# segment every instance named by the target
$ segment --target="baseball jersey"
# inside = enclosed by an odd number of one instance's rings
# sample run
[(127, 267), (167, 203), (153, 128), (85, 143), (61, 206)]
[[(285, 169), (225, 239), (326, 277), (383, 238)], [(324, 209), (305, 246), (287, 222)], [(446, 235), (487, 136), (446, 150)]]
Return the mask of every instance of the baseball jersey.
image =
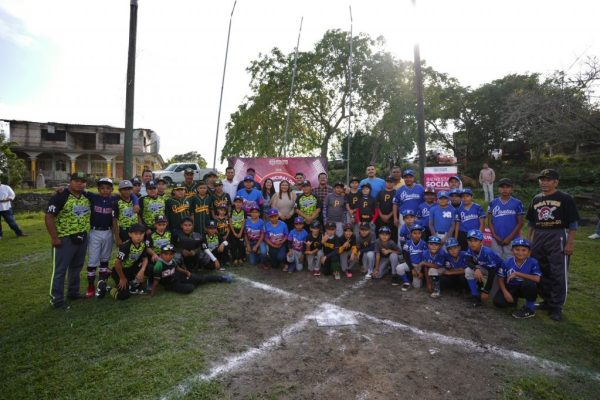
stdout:
[(336, 258), (339, 254), (339, 248), (341, 245), (341, 238), (335, 234), (331, 236), (326, 236), (327, 239), (323, 245), (323, 254), (332, 258)]
[(384, 189), (378, 193), (376, 200), (378, 209), (379, 207), (380, 214), (388, 215), (388, 214), (392, 213), (393, 209), (393, 201), (397, 191), (393, 189), (391, 190)]
[(385, 249), (397, 251), (400, 254), (401, 250), (396, 243), (396, 242), (390, 239), (385, 242), (378, 238), (375, 242), (374, 245), (374, 251), (377, 255), (378, 252), (382, 257), (388, 257), (389, 255), (390, 254), (385, 255), (380, 251), (384, 249)]
[(319, 200), (315, 195), (311, 194), (306, 195), (304, 193), (296, 198), (296, 206), (298, 210), (303, 212), (305, 215), (309, 216), (313, 214), (316, 210), (322, 208), (321, 204)]
[(166, 230), (162, 235), (157, 232), (153, 230), (150, 235), (147, 235), (146, 240), (146, 247), (152, 250), (156, 255), (160, 254), (162, 247), (171, 243), (172, 235), (170, 231)]
[(134, 245), (130, 240), (126, 240), (120, 247), (116, 258), (120, 260), (123, 269), (139, 266), (143, 258), (147, 256), (145, 243), (142, 241), (138, 246)]
[(245, 226), (246, 233), (249, 241), (254, 242), (258, 241), (265, 229), (264, 222), (262, 219), (258, 219), (254, 223), (249, 217), (246, 221)]
[(429, 228), (430, 210), (436, 203), (431, 203), (431, 204), (424, 202), (422, 202), (419, 206), (417, 210), (417, 223), (426, 228)]
[(461, 250), (456, 258), (450, 255), (450, 253), (446, 252), (445, 259), (445, 269), (463, 269), (468, 267), (468, 256), (466, 251)]
[(255, 188), (253, 188), (249, 191), (244, 188), (237, 191), (237, 196), (242, 197), (243, 201), (242, 207), (246, 213), (249, 213), (252, 207), (261, 207), (263, 203), (263, 198), (261, 192)]
[(226, 217), (216, 217), (214, 220), (217, 226), (217, 228), (218, 234), (224, 238), (226, 238), (229, 232), (229, 219)]
[(228, 207), (228, 210), (231, 205), (231, 200), (230, 195), (224, 192), (218, 195), (215, 191), (211, 196), (212, 196), (212, 209), (216, 211), (218, 207), (224, 205)]
[(196, 250), (203, 247), (203, 237), (200, 233), (196, 232), (192, 232), (189, 234), (187, 234), (182, 231), (177, 231), (172, 238), (172, 242), (178, 251), (183, 250)]
[(358, 206), (358, 202), (361, 197), (362, 197), (362, 195), (359, 190), (358, 192), (354, 193), (350, 191), (346, 195), (346, 202), (349, 206), (351, 210), (355, 210)]
[(405, 224), (400, 227), (399, 232), (399, 239), (401, 243), (402, 244), (403, 244), (410, 239), (410, 230), (413, 225), (409, 226), (408, 224)]
[(434, 264), (438, 268), (444, 268), (446, 260), (446, 254), (444, 250), (440, 248), (434, 255), (429, 249), (423, 250), (423, 262)]
[(472, 203), (468, 209), (467, 209), (463, 203), (458, 209), (456, 218), (459, 223), (459, 230), (466, 233), (470, 230), (475, 229), (480, 229), (480, 220), (485, 219), (485, 213), (482, 207), (478, 204)]
[(541, 194), (536, 195), (529, 206), (526, 218), (529, 222), (536, 230), (557, 229), (567, 229), (571, 226), (579, 221), (579, 215), (573, 198), (569, 195), (561, 191), (558, 191), (548, 196)]
[[(507, 238), (518, 224), (518, 216), (526, 214), (521, 201), (511, 196), (506, 202), (503, 202), (500, 197), (493, 199), (489, 204), (487, 213), (491, 216), (491, 221), (493, 225), (494, 231), (501, 239)], [(521, 235), (517, 234), (514, 238), (517, 238)]]
[(174, 258), (168, 263), (160, 258), (154, 265), (152, 271), (152, 275), (154, 280), (159, 280), (161, 284), (168, 285), (173, 283), (176, 271), (178, 265)]
[(308, 233), (303, 229), (299, 230), (295, 229), (288, 233), (288, 242), (291, 248), (296, 251), (302, 252), (304, 251), (305, 243), (308, 237)]
[(324, 222), (346, 222), (346, 206), (345, 208), (346, 203), (345, 194), (339, 195), (331, 193), (327, 195), (323, 204), (323, 217)]
[(378, 215), (378, 211), (376, 205), (376, 201), (373, 197), (369, 197), (361, 196), (359, 200), (357, 209), (356, 210), (356, 221), (359, 223), (367, 222), (365, 223), (371, 223), (375, 221)]
[(359, 234), (357, 240), (357, 245), (359, 253), (362, 253), (370, 251), (374, 251), (375, 239), (376, 241), (375, 236), (373, 232), (369, 231), (369, 233), (367, 236), (363, 236)]
[(456, 219), (456, 209), (450, 205), (443, 208), (436, 204), (430, 208), (430, 224), (433, 224), (434, 229), (436, 233), (445, 233), (449, 231), (453, 223)]
[(421, 239), (417, 244), (411, 239), (406, 242), (403, 246), (403, 251), (407, 253), (410, 261), (412, 265), (420, 264), (423, 260), (423, 254), (427, 249), (427, 244)]
[(246, 217), (245, 218), (245, 213), (243, 209), (238, 211), (234, 209), (233, 209), (231, 213), (231, 217), (230, 218), (232, 227), (238, 233), (243, 229)]
[(69, 189), (65, 189), (62, 193), (57, 193), (50, 198), (47, 210), (47, 214), (53, 214), (56, 218), (56, 226), (58, 237), (63, 237), (78, 233), (88, 232), (90, 229), (90, 201), (82, 194), (78, 197), (71, 193)]
[(340, 245), (344, 245), (345, 243), (349, 243), (349, 248), (343, 251), (349, 251), (357, 255), (358, 251), (358, 250), (356, 238), (354, 234), (351, 234), (353, 235), (348, 238), (344, 236), (340, 237)]
[(160, 197), (153, 198), (149, 196), (145, 196), (140, 199), (140, 213), (142, 217), (143, 224), (147, 227), (152, 227), (154, 223), (156, 216), (165, 214), (165, 201)]
[[(515, 272), (531, 275), (541, 276), (542, 275), (540, 267), (538, 262), (535, 258), (529, 257), (519, 266), (513, 256), (507, 260), (503, 266), (498, 269), (497, 274), (500, 277), (505, 278)], [(511, 285), (517, 285), (526, 280), (520, 277), (516, 277), (507, 282), (505, 281), (506, 284)]]
[(408, 209), (417, 210), (419, 206), (424, 200), (424, 189), (422, 185), (418, 184), (414, 184), (411, 188), (405, 185), (400, 187), (397, 191), (395, 196), (393, 202), (397, 206), (400, 213), (403, 211)]
[(278, 220), (276, 225), (274, 226), (269, 222), (265, 224), (265, 238), (269, 238), (269, 241), (279, 243), (287, 238), (289, 232), (286, 224), (282, 221)]
[(470, 257), (475, 266), (488, 269), (492, 269), (496, 270), (504, 266), (504, 262), (501, 257), (497, 255), (494, 251), (487, 247), (482, 246), (478, 254), (469, 248), (466, 252), (468, 258)]
[(374, 199), (375, 199), (380, 191), (385, 189), (385, 180), (384, 180), (380, 178), (376, 177), (374, 178), (364, 178), (364, 179), (360, 181), (359, 187), (359, 191), (361, 190), (363, 185), (367, 183), (371, 184), (371, 188), (370, 197)]
[(113, 217), (117, 220), (120, 230), (125, 230), (133, 225), (138, 223), (138, 215), (134, 211), (134, 205), (132, 200), (127, 201), (121, 198), (120, 198), (114, 203), (113, 210)]
[(185, 188), (184, 189), (185, 193), (185, 198), (189, 200), (190, 200), (195, 196), (197, 192), (197, 188), (198, 184), (196, 182), (192, 182), (190, 185), (186, 185), (185, 182), (180, 185)]
[(169, 226), (171, 230), (175, 229), (179, 229), (181, 222), (184, 217), (190, 216), (190, 203), (185, 197), (180, 200), (175, 198), (169, 198), (166, 202), (165, 207), (165, 211)]
[(319, 233), (317, 237), (314, 237), (311, 232), (311, 234), (308, 234), (305, 244), (306, 248), (306, 251), (312, 251), (316, 249), (321, 249), (322, 247), (322, 235)]
[(194, 231), (204, 234), (205, 230), (206, 224), (212, 217), (211, 213), (212, 209), (212, 197), (207, 194), (204, 198), (197, 195), (193, 197), (190, 202), (190, 209), (193, 214), (194, 222)]
[(207, 233), (207, 234), (204, 235), (204, 243), (206, 246), (211, 252), (215, 250), (223, 241), (223, 240), (222, 236), (217, 233), (211, 235)]

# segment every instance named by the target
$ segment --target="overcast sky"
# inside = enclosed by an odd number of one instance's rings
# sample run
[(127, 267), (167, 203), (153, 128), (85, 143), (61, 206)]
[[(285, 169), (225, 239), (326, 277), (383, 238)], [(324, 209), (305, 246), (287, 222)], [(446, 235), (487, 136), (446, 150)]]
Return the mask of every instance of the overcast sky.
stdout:
[[(248, 92), (249, 77), (245, 70), (252, 59), (276, 46), (290, 53), (295, 46), (301, 15), (304, 19), (300, 50), (309, 50), (328, 28), (350, 29), (348, 5), (352, 6), (355, 33), (364, 32), (374, 37), (384, 35), (388, 50), (403, 59), (412, 59), (412, 47), (418, 35), (423, 59), (434, 68), (457, 77), (462, 84), (475, 87), (510, 73), (545, 72), (569, 68), (579, 56), (600, 55), (600, 2), (581, 0), (560, 1), (548, 0), (418, 0), (418, 16), (408, 0), (387, 1), (381, 0), (305, 0), (301, 1), (239, 0), (234, 14), (219, 139), (219, 154), (225, 139), (224, 125)], [(124, 118), (129, 12), (129, 0), (0, 0), (0, 119), (15, 119), (124, 126)], [(161, 154), (166, 157), (196, 149), (212, 164), (218, 105), (228, 23), (233, 1), (167, 0), (139, 0), (135, 112), (135, 127), (151, 128), (161, 135)], [(575, 65), (570, 72), (576, 72), (580, 65)]]

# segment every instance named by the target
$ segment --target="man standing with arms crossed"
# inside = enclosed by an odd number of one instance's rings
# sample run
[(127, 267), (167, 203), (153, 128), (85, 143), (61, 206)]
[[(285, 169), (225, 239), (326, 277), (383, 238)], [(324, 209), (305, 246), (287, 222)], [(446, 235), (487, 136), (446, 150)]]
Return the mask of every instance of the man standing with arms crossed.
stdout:
[(567, 276), (569, 260), (574, 250), (574, 244), (579, 218), (575, 203), (571, 196), (558, 190), (559, 176), (558, 172), (552, 169), (544, 169), (538, 177), (541, 193), (535, 196), (530, 203), (526, 217), (529, 225), (529, 240), (532, 244), (532, 257), (538, 260), (542, 273), (542, 277), (538, 289), (539, 294), (544, 300), (537, 309), (548, 310), (550, 318), (555, 321), (560, 321), (562, 317), (562, 309), (566, 301), (568, 280)]
[(493, 184), (495, 180), (495, 173), (493, 169), (489, 167), (487, 163), (484, 163), (480, 172), (479, 177), (479, 182), (482, 186), (484, 193), (485, 201), (490, 202), (494, 199), (494, 195)]

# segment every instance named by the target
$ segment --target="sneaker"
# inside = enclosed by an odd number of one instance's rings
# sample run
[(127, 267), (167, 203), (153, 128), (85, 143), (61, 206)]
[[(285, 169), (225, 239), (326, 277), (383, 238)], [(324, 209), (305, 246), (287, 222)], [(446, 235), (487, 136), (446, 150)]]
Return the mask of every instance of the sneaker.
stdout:
[(405, 292), (409, 290), (411, 286), (409, 282), (404, 282), (402, 285), (401, 289), (404, 293)]
[(93, 285), (92, 286), (88, 286), (85, 296), (86, 298), (90, 298), (94, 296), (95, 294), (95, 289)]
[(430, 295), (431, 298), (439, 298), (441, 295), (439, 291), (433, 291)]
[(96, 292), (95, 294), (98, 299), (100, 299), (104, 298), (108, 289), (107, 286), (106, 281), (102, 280), (99, 280), (97, 285)]
[(222, 278), (223, 282), (230, 283), (234, 281), (233, 275), (229, 274), (226, 274), (222, 276)]
[(334, 274), (334, 279), (336, 280), (340, 280), (341, 278), (340, 272), (335, 271)]
[(399, 286), (401, 281), (400, 277), (397, 275), (393, 275), (392, 278), (391, 283), (392, 281), (392, 286)]
[(530, 318), (535, 316), (535, 311), (530, 309), (525, 306), (520, 309), (512, 313), (513, 318), (521, 319)]
[(346, 271), (345, 274), (347, 278), (352, 278), (353, 275), (352, 274), (350, 271)]
[(480, 298), (476, 297), (471, 297), (469, 300), (468, 307), (471, 308), (477, 308), (482, 306), (482, 302)]
[(314, 276), (320, 276), (321, 274), (320, 270), (314, 270), (313, 273)]
[(600, 234), (595, 233), (589, 236), (588, 237), (588, 238), (593, 240), (600, 239)]
[(554, 321), (557, 322), (561, 321), (562, 319), (562, 311), (559, 309), (551, 309), (549, 313), (549, 318)]
[(56, 310), (62, 310), (66, 311), (70, 310), (71, 307), (63, 302), (58, 303), (52, 304), (52, 307)]
[(370, 273), (368, 273), (365, 275), (365, 279), (369, 280), (372, 279), (372, 274)]

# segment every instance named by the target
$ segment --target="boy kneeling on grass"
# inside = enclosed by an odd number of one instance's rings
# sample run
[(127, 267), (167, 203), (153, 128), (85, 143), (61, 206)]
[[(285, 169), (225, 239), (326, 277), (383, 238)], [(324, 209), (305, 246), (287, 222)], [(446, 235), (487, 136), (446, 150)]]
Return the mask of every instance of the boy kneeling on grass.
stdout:
[(444, 273), (445, 257), (445, 253), (442, 247), (442, 239), (437, 236), (431, 236), (428, 240), (428, 249), (424, 251), (422, 265), (426, 274), (427, 288), (430, 293), (430, 297), (435, 298), (440, 297), (441, 289), (441, 277)]
[(119, 300), (125, 300), (129, 298), (131, 294), (145, 294), (142, 284), (148, 263), (146, 248), (144, 241), (144, 237), (146, 229), (142, 224), (134, 224), (128, 229), (129, 240), (125, 241), (119, 248), (119, 250), (112, 273), (112, 276), (117, 286), (111, 289), (111, 295)]
[(396, 280), (395, 276), (398, 263), (403, 260), (401, 256), (401, 250), (393, 239), (391, 241), (391, 229), (386, 226), (382, 226), (379, 230), (379, 236), (374, 245), (375, 261), (373, 273), (370, 277), (368, 273), (365, 278), (369, 279), (373, 278), (380, 279), (387, 273), (388, 269), (391, 269), (393, 280)]
[[(401, 291), (408, 291), (410, 287), (408, 273), (412, 270), (412, 284), (414, 288), (420, 288), (422, 283), (423, 276), (422, 271), (423, 254), (427, 249), (427, 245), (422, 239), (424, 227), (419, 224), (414, 224), (410, 230), (410, 238), (403, 246), (402, 252), (405, 262), (399, 264), (396, 268), (396, 274), (402, 281)], [(397, 280), (392, 282), (392, 285), (397, 286), (400, 282)]]
[(529, 318), (535, 316), (535, 302), (537, 295), (537, 284), (540, 282), (541, 272), (540, 266), (535, 258), (530, 257), (530, 242), (524, 239), (516, 239), (512, 241), (512, 251), (514, 256), (506, 261), (504, 266), (498, 269), (497, 273), (499, 290), (496, 294), (493, 301), (495, 306), (502, 308), (510, 306), (516, 307), (520, 296), (525, 298), (525, 305), (520, 309), (512, 313), (512, 316), (519, 319)]
[(153, 297), (156, 293), (159, 284), (162, 284), (166, 290), (173, 291), (177, 293), (188, 294), (192, 292), (199, 284), (213, 282), (222, 282), (229, 283), (233, 281), (233, 276), (229, 274), (225, 275), (204, 275), (193, 273), (181, 265), (181, 262), (174, 259), (175, 252), (173, 244), (166, 244), (161, 249), (159, 258), (155, 263), (152, 269), (153, 283), (149, 296)]
[[(470, 230), (467, 234), (467, 239), (469, 248), (466, 253), (468, 266), (465, 270), (465, 275), (472, 297), (471, 307), (477, 307), (481, 305), (482, 300), (486, 300), (491, 289), (498, 269), (504, 267), (504, 262), (494, 251), (487, 247), (483, 247), (483, 233), (478, 230)], [(480, 293), (478, 285), (482, 285), (486, 282)], [(484, 278), (487, 274), (487, 279)]]

